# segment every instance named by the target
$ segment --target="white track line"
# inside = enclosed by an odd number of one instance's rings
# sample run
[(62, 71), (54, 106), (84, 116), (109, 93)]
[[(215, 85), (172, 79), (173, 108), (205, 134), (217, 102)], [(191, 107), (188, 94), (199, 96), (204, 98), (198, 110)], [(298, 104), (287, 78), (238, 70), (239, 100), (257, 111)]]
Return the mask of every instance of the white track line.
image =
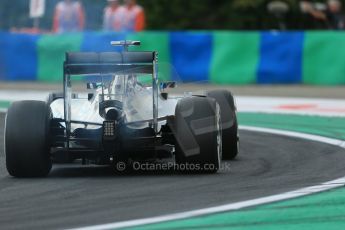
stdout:
[[(305, 115), (335, 117), (345, 117), (345, 99), (328, 99), (306, 98), (271, 97), (240, 96), (235, 97), (237, 103), (239, 112), (256, 113), (271, 113)], [(45, 100), (50, 93), (47, 91), (42, 91), (26, 90), (22, 91), (14, 90), (0, 90), (0, 100), (10, 101), (25, 100)]]
[(247, 126), (240, 126), (239, 129), (244, 130), (256, 132), (260, 132), (274, 134), (278, 135), (287, 136), (304, 139), (319, 142), (337, 146), (343, 148), (345, 148), (345, 141), (339, 140), (340, 139), (329, 138), (321, 136), (291, 131), (280, 130), (267, 128), (263, 128)]
[[(166, 215), (154, 217), (112, 223), (79, 228), (73, 230), (97, 230), (114, 229), (139, 226), (143, 225), (159, 223), (167, 221), (171, 221), (218, 213), (227, 211), (231, 211), (254, 206), (295, 198), (332, 189), (341, 187), (345, 185), (345, 177), (343, 177), (335, 180), (329, 181), (318, 185), (307, 187), (292, 191), (280, 194), (245, 201), (227, 204), (219, 206), (202, 209)], [(259, 128), (247, 126), (240, 126), (240, 129), (243, 130), (281, 135), (309, 140), (337, 146), (345, 149), (345, 141), (308, 134), (304, 134), (296, 132), (279, 130), (264, 128)]]
[(327, 99), (305, 98), (298, 98), (276, 97), (259, 97), (237, 96), (236, 100), (238, 107), (238, 111), (243, 112), (247, 112), (254, 113), (258, 112), (263, 113), (270, 113), (287, 114), (320, 116), (335, 117), (345, 117), (345, 108), (344, 110), (345, 103), (345, 99)]

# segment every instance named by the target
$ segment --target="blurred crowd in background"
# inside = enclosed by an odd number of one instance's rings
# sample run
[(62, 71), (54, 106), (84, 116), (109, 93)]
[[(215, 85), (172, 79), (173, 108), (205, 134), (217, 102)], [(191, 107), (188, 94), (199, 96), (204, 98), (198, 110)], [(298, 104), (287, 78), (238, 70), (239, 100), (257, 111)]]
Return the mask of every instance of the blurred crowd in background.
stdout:
[(341, 30), (345, 29), (345, 18), (344, 14), (342, 10), (342, 2), (339, 0), (328, 0), (326, 4), (314, 3), (307, 1), (301, 1), (300, 6), (302, 13), (303, 13), (312, 18), (313, 20), (323, 24), (327, 29)]
[[(123, 3), (118, 0), (107, 0), (108, 4), (105, 8), (103, 14), (103, 28), (105, 31), (128, 32), (138, 32), (144, 30), (145, 26), (145, 14), (143, 9), (141, 6), (137, 5), (136, 0), (125, 0)], [(80, 1), (68, 0), (63, 0), (56, 5), (54, 14), (53, 25), (53, 32), (58, 33), (75, 32), (79, 32), (84, 30), (85, 26), (85, 14), (83, 5)]]
[(45, 14), (35, 24), (33, 19), (29, 17), (29, 10), (30, 0), (0, 0), (0, 29), (4, 31), (53, 32), (58, 33), (80, 31), (113, 31), (124, 32), (141, 31), (145, 29), (152, 30), (203, 30), (207, 29), (220, 30), (313, 30), (328, 29), (341, 30), (345, 28), (344, 4), (345, 0), (311, 0), (307, 1), (291, 0), (187, 0), (133, 0), (45, 0)]
[[(139, 5), (138, 5), (136, 0), (105, 0), (107, 4), (101, 13), (96, 11), (93, 12), (85, 11), (85, 7), (83, 1), (73, 0), (61, 0), (55, 4), (52, 19), (52, 27), (51, 32), (57, 33), (83, 32), (87, 27), (87, 23), (86, 18), (88, 18), (88, 14), (98, 15), (102, 15), (102, 28), (104, 31), (123, 32), (139, 32), (144, 30), (145, 26), (145, 10)], [(41, 17), (36, 17), (32, 27), (11, 27), (10, 30), (14, 32), (27, 32), (31, 33), (50, 32), (48, 29), (41, 29), (39, 21)], [(30, 8), (35, 7), (39, 9), (42, 2), (45, 11), (45, 0), (31, 0)], [(30, 9), (30, 14), (32, 14), (32, 9)]]

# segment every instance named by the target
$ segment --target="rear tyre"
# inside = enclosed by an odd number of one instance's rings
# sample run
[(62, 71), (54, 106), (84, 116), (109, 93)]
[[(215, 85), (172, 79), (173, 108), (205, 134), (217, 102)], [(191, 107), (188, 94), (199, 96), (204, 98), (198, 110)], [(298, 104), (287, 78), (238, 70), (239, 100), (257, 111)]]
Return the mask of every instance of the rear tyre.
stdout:
[(237, 120), (236, 109), (233, 95), (229, 91), (225, 90), (217, 90), (213, 91), (209, 91), (207, 94), (207, 97), (214, 98), (220, 106), (221, 113), (222, 127), (222, 144), (223, 160), (232, 160), (238, 155), (239, 151), (239, 143), (238, 124)]
[(222, 156), (221, 122), (219, 106), (214, 99), (203, 97), (192, 97), (190, 98), (185, 98), (179, 101), (175, 110), (175, 119), (174, 130), (176, 142), (175, 149), (175, 159), (181, 171), (192, 172), (197, 172), (214, 173), (218, 171)]
[(8, 110), (5, 123), (5, 143), (6, 165), (8, 173), (15, 177), (44, 177), (50, 172), (52, 165), (50, 154), (50, 131), (51, 111), (47, 103), (39, 101), (22, 101), (18, 102), (14, 102)]

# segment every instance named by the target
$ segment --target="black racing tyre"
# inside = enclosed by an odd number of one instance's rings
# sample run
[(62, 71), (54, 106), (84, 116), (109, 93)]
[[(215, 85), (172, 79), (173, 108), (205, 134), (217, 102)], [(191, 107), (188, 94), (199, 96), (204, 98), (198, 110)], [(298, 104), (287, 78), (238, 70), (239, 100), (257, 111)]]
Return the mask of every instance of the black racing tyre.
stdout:
[(175, 159), (180, 171), (195, 172), (214, 173), (218, 171), (222, 157), (221, 128), (220, 108), (214, 99), (203, 97), (191, 97), (180, 100), (177, 105), (175, 111), (174, 133), (176, 141), (175, 150)]
[(50, 153), (50, 131), (51, 111), (46, 102), (36, 101), (19, 101), (12, 104), (7, 112), (5, 124), (5, 143), (6, 165), (8, 173), (15, 177), (44, 177), (51, 171), (52, 163)]
[(223, 160), (232, 160), (238, 155), (239, 151), (239, 144), (238, 125), (236, 112), (236, 108), (233, 95), (229, 91), (225, 90), (216, 90), (207, 92), (207, 97), (214, 98), (219, 105), (221, 110), (222, 130), (222, 136)]

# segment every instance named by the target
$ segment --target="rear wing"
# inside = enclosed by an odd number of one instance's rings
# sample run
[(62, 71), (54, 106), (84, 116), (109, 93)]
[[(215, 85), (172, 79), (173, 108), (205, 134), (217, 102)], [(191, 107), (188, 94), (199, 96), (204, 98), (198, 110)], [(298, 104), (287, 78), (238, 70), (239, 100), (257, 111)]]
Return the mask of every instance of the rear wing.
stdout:
[(101, 53), (89, 52), (70, 52), (66, 53), (66, 57), (64, 67), (66, 74), (75, 75), (105, 74), (115, 73), (134, 74), (153, 74), (154, 70), (153, 65), (156, 59), (156, 52), (105, 52)]
[[(71, 77), (74, 75), (94, 75), (101, 74), (99, 75), (110, 74), (126, 75), (147, 74), (152, 74), (153, 102), (153, 127), (157, 134), (158, 131), (158, 52), (132, 52), (126, 51), (124, 52), (103, 52), (99, 53), (93, 52), (70, 52), (66, 53), (66, 58), (65, 58), (63, 75), (64, 83), (64, 115), (66, 126), (66, 133), (69, 140), (71, 129), (71, 98), (72, 100)], [(125, 42), (124, 47), (129, 45), (131, 44)], [(123, 45), (122, 43), (118, 45)]]

